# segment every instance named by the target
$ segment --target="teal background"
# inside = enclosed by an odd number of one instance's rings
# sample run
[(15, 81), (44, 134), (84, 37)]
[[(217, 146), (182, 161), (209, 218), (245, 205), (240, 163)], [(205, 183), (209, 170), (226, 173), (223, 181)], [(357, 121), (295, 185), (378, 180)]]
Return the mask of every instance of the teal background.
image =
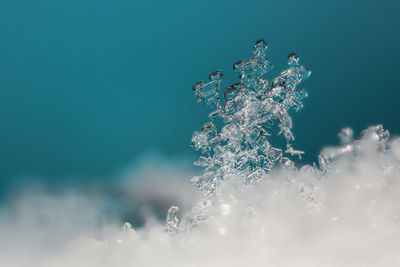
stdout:
[(393, 134), (400, 134), (399, 89), (400, 1), (342, 0), (329, 1), (293, 0), (267, 1), (208, 1), (62, 0), (1, 0), (0, 5), (0, 194), (4, 194), (23, 181), (38, 181), (49, 184), (102, 182), (150, 151), (156, 151), (168, 157), (196, 157), (188, 145), (193, 131), (199, 129), (206, 120), (207, 110), (197, 103), (191, 88), (196, 81), (206, 79), (210, 72), (219, 69), (224, 70), (226, 86), (236, 80), (231, 64), (240, 59), (249, 57), (254, 42), (263, 37), (269, 44), (268, 53), (276, 74), (285, 67), (287, 55), (295, 51), (303, 63), (313, 71), (312, 76), (302, 85), (310, 91), (302, 111), (294, 115), (295, 147), (306, 151), (304, 162), (313, 162), (323, 146), (337, 143), (336, 133), (343, 126), (352, 126), (356, 133), (372, 124), (382, 123)]

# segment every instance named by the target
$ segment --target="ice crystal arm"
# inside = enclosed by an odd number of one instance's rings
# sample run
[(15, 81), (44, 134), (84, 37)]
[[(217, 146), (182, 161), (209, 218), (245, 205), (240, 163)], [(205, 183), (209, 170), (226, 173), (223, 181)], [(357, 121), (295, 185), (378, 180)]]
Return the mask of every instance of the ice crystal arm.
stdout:
[(210, 107), (217, 108), (219, 107), (219, 95), (221, 79), (222, 79), (223, 75), (221, 71), (213, 71), (209, 76), (209, 82), (207, 82), (201, 81), (195, 84), (192, 89), (197, 96), (198, 102), (200, 102)]

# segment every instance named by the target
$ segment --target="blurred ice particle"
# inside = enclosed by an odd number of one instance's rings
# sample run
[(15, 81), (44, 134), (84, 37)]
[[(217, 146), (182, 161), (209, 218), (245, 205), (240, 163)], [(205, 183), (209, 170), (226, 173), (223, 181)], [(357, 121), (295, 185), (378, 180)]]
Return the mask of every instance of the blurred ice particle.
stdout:
[(174, 206), (173, 206), (169, 208), (167, 215), (166, 223), (167, 229), (168, 232), (173, 233), (177, 232), (179, 227), (179, 223), (178, 212), (179, 211), (178, 207)]

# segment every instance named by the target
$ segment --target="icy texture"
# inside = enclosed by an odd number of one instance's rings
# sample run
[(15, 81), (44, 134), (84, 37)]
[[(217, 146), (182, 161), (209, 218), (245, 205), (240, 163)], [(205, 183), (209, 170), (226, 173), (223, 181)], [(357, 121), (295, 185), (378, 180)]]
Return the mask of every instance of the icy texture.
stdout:
[[(298, 55), (291, 53), (288, 58), (288, 69), (282, 71), (278, 77), (268, 80), (263, 76), (273, 68), (266, 56), (267, 43), (263, 40), (259, 40), (255, 44), (252, 58), (248, 61), (240, 60), (233, 65), (233, 70), (239, 74), (240, 82), (227, 86), (223, 93), (223, 104), (220, 103), (220, 91), (223, 74), (220, 70), (210, 73), (208, 82), (200, 81), (193, 86), (193, 90), (197, 96), (198, 101), (211, 108), (212, 111), (209, 116), (210, 121), (203, 125), (201, 131), (195, 131), (190, 145), (204, 154), (194, 164), (205, 167), (204, 175), (192, 178), (192, 182), (207, 196), (218, 195), (219, 182), (232, 176), (239, 177), (244, 184), (257, 182), (277, 164), (293, 167), (293, 162), (283, 155), (283, 150), (272, 146), (267, 139), (276, 124), (279, 128), (279, 134), (283, 134), (286, 140), (287, 146), (285, 153), (299, 156), (304, 152), (293, 149), (290, 143), (294, 138), (291, 130), (292, 126), (292, 121), (289, 110), (299, 111), (303, 106), (302, 100), (308, 95), (305, 89), (297, 89), (298, 84), (309, 77), (311, 72), (305, 67), (299, 64)], [(220, 117), (225, 125), (219, 131), (212, 121)]]
[(342, 146), (336, 147), (327, 147), (323, 149), (318, 157), (319, 164), (322, 172), (324, 173), (329, 172), (332, 167), (339, 159), (348, 161), (349, 162), (354, 162), (355, 158), (365, 149), (365, 145), (361, 146), (361, 142), (366, 142), (370, 146), (375, 146), (379, 151), (384, 152), (387, 150), (388, 145), (387, 143), (390, 136), (389, 132), (384, 129), (382, 125), (378, 125), (369, 127), (361, 133), (361, 137), (359, 140), (353, 141), (353, 133), (352, 129), (348, 128), (343, 128), (338, 135), (340, 139)]
[(166, 220), (167, 227), (167, 231), (173, 233), (177, 232), (178, 230), (179, 224), (178, 211), (179, 211), (178, 207), (174, 206), (173, 206), (169, 208), (167, 215), (167, 222)]

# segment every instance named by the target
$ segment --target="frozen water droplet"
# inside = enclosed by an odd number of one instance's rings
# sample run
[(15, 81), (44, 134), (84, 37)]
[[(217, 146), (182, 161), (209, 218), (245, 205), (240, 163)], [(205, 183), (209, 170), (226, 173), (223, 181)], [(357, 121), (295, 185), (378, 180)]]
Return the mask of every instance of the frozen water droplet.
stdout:
[(192, 90), (195, 92), (199, 92), (202, 88), (203, 90), (204, 84), (204, 82), (202, 81), (201, 81), (197, 82), (197, 83), (193, 85)]
[(259, 52), (263, 51), (267, 49), (267, 43), (263, 40), (261, 39), (257, 41), (254, 46), (255, 52)]
[(222, 71), (218, 70), (213, 72), (209, 75), (209, 79), (212, 81), (218, 81), (222, 79), (223, 75)]
[(297, 66), (299, 61), (299, 60), (298, 56), (294, 53), (290, 53), (292, 54), (289, 54), (288, 59), (288, 65), (291, 66)]

